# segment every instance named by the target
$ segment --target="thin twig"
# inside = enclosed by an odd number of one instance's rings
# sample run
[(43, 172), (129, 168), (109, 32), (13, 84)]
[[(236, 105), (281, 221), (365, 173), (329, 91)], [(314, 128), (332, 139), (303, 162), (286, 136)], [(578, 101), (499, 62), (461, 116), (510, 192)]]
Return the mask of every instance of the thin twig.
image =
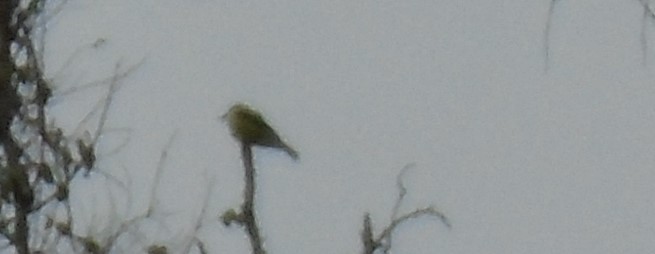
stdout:
[(649, 22), (655, 19), (655, 14), (651, 8), (647, 0), (639, 0), (640, 4), (642, 5), (644, 10), (642, 20), (640, 38), (642, 54), (643, 54), (643, 65), (646, 66), (648, 65), (648, 39), (647, 26)]
[(364, 249), (363, 254), (373, 254), (376, 250), (380, 249), (382, 253), (390, 253), (392, 236), (397, 227), (409, 220), (425, 216), (435, 217), (439, 219), (447, 228), (451, 229), (451, 224), (444, 214), (431, 206), (424, 208), (415, 210), (411, 212), (398, 217), (398, 212), (402, 202), (406, 196), (407, 190), (402, 181), (402, 179), (406, 171), (414, 165), (412, 164), (407, 164), (397, 176), (397, 185), (399, 194), (392, 212), (392, 219), (389, 225), (387, 225), (377, 237), (374, 237), (372, 222), (369, 213), (365, 214), (363, 226), (363, 230), (361, 232), (361, 238)]
[(93, 137), (93, 144), (95, 144), (101, 133), (103, 133), (107, 119), (107, 116), (115, 94), (119, 88), (119, 84), (118, 80), (123, 78), (127, 76), (137, 69), (142, 65), (146, 58), (143, 58), (140, 62), (132, 66), (125, 71), (119, 75), (118, 71), (120, 68), (120, 64), (117, 64), (115, 68), (116, 72), (111, 81), (106, 99), (106, 102), (103, 107), (99, 123), (94, 136)]
[(549, 9), (548, 9), (546, 25), (544, 31), (544, 70), (546, 73), (549, 71), (550, 65), (550, 35), (552, 23), (552, 19), (554, 14), (554, 10), (557, 0), (551, 0), (549, 5)]
[(391, 219), (392, 220), (396, 218), (400, 207), (403, 200), (407, 193), (407, 189), (404, 185), (403, 180), (404, 175), (407, 171), (415, 166), (414, 162), (409, 164), (405, 165), (399, 174), (397, 175), (396, 180), (396, 185), (398, 189), (399, 194), (392, 210)]
[(445, 215), (439, 211), (432, 207), (425, 207), (427, 208), (417, 209), (409, 213), (399, 217), (391, 222), (391, 224), (385, 228), (379, 236), (376, 241), (380, 242), (389, 237), (397, 227), (408, 220), (418, 218), (422, 216), (432, 216), (437, 218), (448, 228), (452, 228), (451, 224)]
[[(396, 220), (401, 206), (404, 199), (407, 193), (407, 189), (404, 185), (403, 178), (407, 171), (415, 166), (414, 162), (409, 164), (405, 165), (401, 171), (396, 177), (396, 184), (398, 191), (398, 196), (394, 205), (391, 216), (390, 221)], [(392, 236), (390, 233), (387, 238), (386, 244), (383, 245), (383, 252), (386, 253), (390, 249), (392, 240)]]
[[(92, 136), (92, 141), (91, 143), (95, 145), (101, 133), (103, 133), (109, 110), (112, 103), (114, 95), (118, 90), (122, 84), (120, 81), (128, 76), (140, 67), (144, 63), (145, 59), (144, 57), (141, 61), (122, 72), (117, 72), (120, 68), (120, 64), (116, 64), (114, 74), (110, 77), (91, 83), (95, 86), (109, 84), (106, 97), (98, 102), (93, 108), (79, 123), (74, 133), (79, 133), (81, 129), (97, 112), (99, 109), (101, 115), (98, 123), (98, 127)], [(65, 94), (75, 92), (79, 92), (81, 88), (89, 86), (87, 85), (83, 86), (79, 86), (62, 93)], [(62, 97), (62, 94), (58, 95)]]
[[(202, 207), (200, 213), (197, 218), (194, 227), (194, 231), (191, 235), (193, 236), (191, 240), (187, 241), (187, 246), (183, 249), (185, 249), (184, 253), (189, 253), (191, 248), (195, 242), (199, 249), (204, 249), (204, 245), (197, 236), (198, 232), (202, 226), (202, 222), (206, 215), (208, 209), (211, 191), (213, 186), (215, 182), (215, 178), (211, 177), (207, 182)], [(208, 174), (206, 170), (204, 173), (205, 177)], [(207, 179), (206, 177), (202, 179)]]
[(146, 217), (150, 217), (154, 211), (157, 201), (156, 195), (160, 184), (163, 170), (166, 161), (168, 157), (168, 153), (177, 134), (177, 130), (175, 130), (162, 150), (158, 164), (156, 170), (154, 178), (154, 182), (151, 189), (151, 196), (148, 208), (146, 213)]

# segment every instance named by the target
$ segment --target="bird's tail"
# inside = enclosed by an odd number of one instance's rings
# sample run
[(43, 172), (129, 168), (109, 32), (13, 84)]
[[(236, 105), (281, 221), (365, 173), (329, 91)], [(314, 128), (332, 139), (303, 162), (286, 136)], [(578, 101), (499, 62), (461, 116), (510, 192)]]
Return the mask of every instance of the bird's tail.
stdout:
[(297, 161), (299, 159), (299, 155), (297, 151), (289, 146), (290, 145), (284, 144), (282, 148), (290, 157)]

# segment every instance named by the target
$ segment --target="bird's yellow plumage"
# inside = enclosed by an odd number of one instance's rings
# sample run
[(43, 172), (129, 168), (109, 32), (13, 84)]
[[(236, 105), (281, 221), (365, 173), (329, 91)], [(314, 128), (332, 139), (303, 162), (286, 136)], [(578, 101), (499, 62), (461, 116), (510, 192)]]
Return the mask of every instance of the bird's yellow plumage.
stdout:
[(237, 103), (231, 107), (227, 113), (222, 117), (227, 120), (227, 121), (232, 133), (232, 135), (240, 141), (248, 145), (256, 145), (281, 149), (288, 153), (293, 159), (298, 160), (298, 153), (292, 148), (284, 142), (281, 139), (272, 127), (264, 119), (259, 112), (242, 103)]

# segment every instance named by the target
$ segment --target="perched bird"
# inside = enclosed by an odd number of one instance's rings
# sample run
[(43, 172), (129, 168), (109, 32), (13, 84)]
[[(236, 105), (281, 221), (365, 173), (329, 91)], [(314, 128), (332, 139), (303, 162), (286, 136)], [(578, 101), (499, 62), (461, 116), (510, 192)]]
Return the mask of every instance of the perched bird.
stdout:
[(297, 152), (283, 141), (273, 129), (257, 111), (242, 103), (237, 103), (231, 107), (227, 113), (222, 116), (223, 119), (227, 121), (233, 136), (240, 141), (248, 145), (257, 145), (265, 147), (269, 147), (282, 149), (291, 157), (295, 160), (298, 160), (299, 156)]

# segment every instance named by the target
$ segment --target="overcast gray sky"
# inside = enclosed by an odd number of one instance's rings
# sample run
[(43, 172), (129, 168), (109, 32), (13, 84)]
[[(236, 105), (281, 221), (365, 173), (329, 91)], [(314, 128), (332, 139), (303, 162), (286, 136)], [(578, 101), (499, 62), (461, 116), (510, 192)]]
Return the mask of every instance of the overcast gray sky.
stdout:
[[(393, 253), (652, 253), (655, 249), (655, 170), (655, 88), (652, 63), (644, 65), (640, 38), (643, 10), (638, 1), (582, 0), (557, 2), (552, 21), (549, 71), (544, 73), (544, 31), (550, 2), (544, 1), (378, 1), (217, 1), (127, 0), (99, 1), (69, 0), (49, 23), (46, 45), (46, 74), (54, 80), (56, 100), (51, 108), (56, 122), (74, 136), (96, 127), (91, 123), (76, 127), (107, 89), (105, 85), (70, 94), (63, 92), (141, 63), (122, 83), (109, 115), (108, 130), (99, 141), (99, 169), (131, 183), (131, 206), (121, 206), (126, 217), (144, 212), (161, 150), (175, 131), (176, 135), (165, 165), (162, 188), (157, 193), (161, 221), (143, 223), (152, 241), (179, 244), (181, 236), (188, 236), (212, 177), (211, 204), (200, 235), (212, 253), (249, 253), (249, 246), (241, 229), (223, 227), (216, 218), (221, 212), (239, 205), (243, 181), (238, 147), (223, 123), (215, 119), (236, 101), (246, 102), (262, 111), (279, 133), (300, 152), (301, 160), (296, 163), (278, 151), (256, 149), (259, 188), (257, 210), (269, 253), (359, 253), (362, 216), (370, 211), (377, 229), (387, 223), (396, 196), (395, 177), (406, 163), (416, 163), (405, 179), (409, 193), (402, 212), (434, 204), (452, 220), (452, 231), (433, 219), (415, 220), (399, 230)], [(79, 219), (110, 224), (121, 218), (91, 217), (107, 209), (102, 204), (107, 195), (100, 179), (77, 181), (74, 195), (96, 198), (77, 205)], [(654, 60), (655, 25), (647, 22), (648, 57)], [(79, 228), (81, 234), (104, 234)]]

